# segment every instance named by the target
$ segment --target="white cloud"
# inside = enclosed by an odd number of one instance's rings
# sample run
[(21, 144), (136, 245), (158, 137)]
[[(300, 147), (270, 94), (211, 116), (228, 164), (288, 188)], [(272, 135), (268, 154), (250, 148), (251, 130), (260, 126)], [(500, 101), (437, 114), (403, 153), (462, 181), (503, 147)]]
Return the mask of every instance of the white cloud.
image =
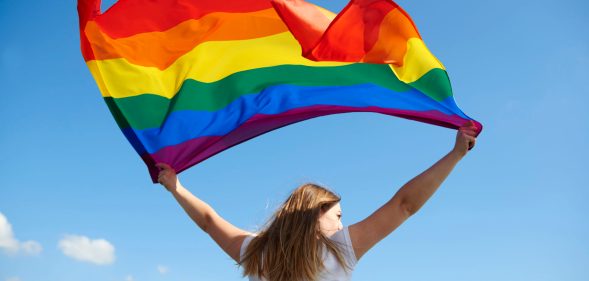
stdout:
[(77, 260), (93, 263), (99, 265), (105, 265), (112, 264), (115, 259), (115, 248), (111, 243), (103, 239), (98, 239), (92, 240), (86, 236), (74, 235), (66, 235), (61, 241), (60, 239), (58, 246), (65, 255)]
[(158, 264), (157, 269), (160, 274), (166, 274), (169, 270), (169, 268), (167, 266), (159, 265)]
[(2, 248), (6, 251), (14, 253), (18, 252), (19, 246), (19, 242), (15, 239), (12, 231), (12, 227), (5, 216), (0, 212), (0, 248)]
[(8, 221), (8, 219), (0, 212), (0, 248), (4, 250), (7, 254), (16, 254), (21, 252), (28, 255), (36, 255), (41, 254), (42, 248), (41, 244), (37, 242), (32, 240), (23, 242), (19, 242), (19, 240), (15, 238), (13, 233), (12, 226)]
[(9, 277), (11, 278), (7, 278), (6, 281), (20, 281), (22, 280), (18, 277)]
[(132, 275), (127, 275), (125, 279), (125, 281), (134, 281), (135, 280)]
[(31, 241), (26, 241), (22, 243), (21, 244), (21, 248), (24, 253), (31, 255), (37, 255), (42, 251), (42, 247), (38, 242), (30, 240)]

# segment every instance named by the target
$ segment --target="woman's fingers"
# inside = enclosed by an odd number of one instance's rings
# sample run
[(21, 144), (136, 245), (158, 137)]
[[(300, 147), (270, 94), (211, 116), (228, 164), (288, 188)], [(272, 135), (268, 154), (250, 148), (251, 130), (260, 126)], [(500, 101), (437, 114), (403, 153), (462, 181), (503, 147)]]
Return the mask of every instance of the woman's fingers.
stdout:
[(168, 171), (161, 171), (158, 175), (158, 179), (165, 179), (171, 176), (171, 173)]
[(472, 127), (476, 129), (477, 127), (474, 121), (470, 120), (468, 121), (461, 126), (464, 127)]
[(160, 170), (158, 174), (158, 183), (165, 185), (170, 179), (170, 178), (174, 172), (173, 168), (169, 165), (165, 163), (157, 163), (155, 166)]
[(476, 133), (478, 130), (478, 128), (472, 120), (469, 120), (469, 121), (463, 124), (460, 128), (460, 130), (464, 130), (473, 131)]
[(155, 165), (158, 169), (163, 170), (168, 170), (173, 169), (168, 164), (164, 163), (158, 163)]
[(471, 124), (467, 123), (459, 128), (459, 131), (463, 132), (468, 135), (472, 136), (476, 136), (478, 131), (476, 125), (475, 127), (474, 123)]
[(466, 135), (474, 137), (476, 136), (476, 131), (474, 130), (470, 130), (464, 129), (466, 130), (459, 130)]

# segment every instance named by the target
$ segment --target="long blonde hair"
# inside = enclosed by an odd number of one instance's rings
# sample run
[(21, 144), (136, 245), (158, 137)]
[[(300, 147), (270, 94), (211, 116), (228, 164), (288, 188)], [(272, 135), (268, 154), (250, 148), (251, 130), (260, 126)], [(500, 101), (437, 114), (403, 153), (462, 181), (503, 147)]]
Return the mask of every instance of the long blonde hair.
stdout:
[(240, 264), (244, 267), (244, 276), (255, 276), (272, 281), (307, 281), (316, 280), (319, 274), (324, 267), (322, 258), (324, 247), (335, 256), (337, 260), (347, 271), (348, 267), (338, 244), (327, 237), (320, 231), (318, 221), (322, 210), (326, 211), (342, 199), (328, 189), (312, 183), (307, 183), (295, 189), (289, 197), (275, 213), (263, 231), (253, 238), (248, 247)]

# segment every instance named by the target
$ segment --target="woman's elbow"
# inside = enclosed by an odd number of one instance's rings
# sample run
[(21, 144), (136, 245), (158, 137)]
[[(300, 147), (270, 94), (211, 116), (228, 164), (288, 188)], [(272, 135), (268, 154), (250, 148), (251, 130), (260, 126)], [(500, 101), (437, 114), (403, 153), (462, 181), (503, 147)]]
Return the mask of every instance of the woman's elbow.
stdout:
[(418, 211), (421, 207), (420, 205), (406, 200), (403, 200), (400, 205), (401, 212), (407, 217), (409, 217), (413, 215), (418, 212)]
[(198, 226), (206, 233), (209, 233), (210, 228), (213, 223), (213, 218), (211, 214), (206, 214), (201, 218), (203, 219), (195, 220), (195, 221)]

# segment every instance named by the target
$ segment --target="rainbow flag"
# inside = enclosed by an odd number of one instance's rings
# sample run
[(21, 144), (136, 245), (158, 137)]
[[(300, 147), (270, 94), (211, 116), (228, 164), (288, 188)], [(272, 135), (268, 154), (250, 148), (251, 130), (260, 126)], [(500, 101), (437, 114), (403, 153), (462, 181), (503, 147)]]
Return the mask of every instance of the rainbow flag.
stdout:
[[(405, 59), (405, 63), (400, 65), (357, 63), (337, 61), (314, 61), (302, 56), (301, 37), (292, 20), (285, 19), (285, 10), (266, 0), (237, 0), (229, 1), (207, 0), (126, 0), (118, 2), (102, 14), (99, 0), (78, 0), (82, 53), (107, 105), (121, 130), (148, 167), (152, 180), (156, 182), (158, 172), (155, 164), (161, 162), (167, 163), (180, 172), (222, 151), (249, 139), (289, 124), (324, 115), (351, 112), (375, 112), (452, 128), (456, 128), (471, 119), (456, 106), (449, 84), (439, 88), (439, 79), (442, 68), (432, 68), (412, 82), (407, 82), (395, 67), (404, 69), (423, 68), (418, 60)], [(334, 13), (307, 3), (307, 8), (317, 9), (328, 22), (327, 27), (335, 17)], [(372, 61), (355, 57), (352, 61)], [(375, 45), (388, 45), (379, 39)], [(320, 33), (328, 33), (325, 27)]]

